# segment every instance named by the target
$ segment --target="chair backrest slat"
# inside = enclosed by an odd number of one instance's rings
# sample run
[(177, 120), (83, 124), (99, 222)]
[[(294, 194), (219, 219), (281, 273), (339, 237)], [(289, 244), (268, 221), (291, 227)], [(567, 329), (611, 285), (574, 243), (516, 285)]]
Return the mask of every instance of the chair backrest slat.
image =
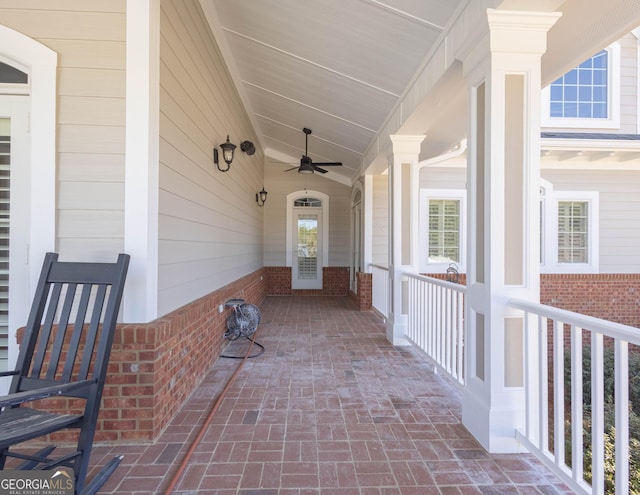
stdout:
[(102, 316), (107, 289), (107, 285), (100, 284), (94, 298), (94, 302), (83, 354), (80, 365), (79, 375), (80, 379), (84, 379), (88, 378), (91, 363), (97, 337), (98, 337), (98, 329)]
[(92, 288), (91, 284), (83, 284), (79, 303), (76, 312), (75, 320), (73, 324), (71, 337), (70, 338), (64, 366), (62, 373), (62, 381), (71, 381), (72, 376), (78, 350), (83, 339), (85, 321), (87, 310), (90, 300)]
[(66, 288), (66, 292), (64, 297), (64, 301), (57, 325), (55, 325), (55, 336), (49, 360), (46, 376), (47, 380), (52, 380), (56, 379), (59, 363), (61, 359), (66, 337), (69, 329), (69, 322), (73, 305), (77, 284), (68, 284)]
[[(57, 308), (62, 290), (62, 284), (55, 284), (51, 287), (48, 283), (43, 288), (43, 296), (45, 299), (41, 309), (41, 314), (46, 308), (46, 313), (44, 321), (41, 325), (40, 337), (36, 341), (37, 335), (36, 321), (27, 325), (27, 336), (31, 339), (29, 343), (34, 348), (37, 341), (38, 347), (33, 362), (30, 376), (34, 378), (39, 378), (42, 372), (56, 315)], [(28, 358), (30, 349), (26, 348), (25, 353)], [(49, 297), (45, 298), (48, 293)]]
[[(89, 373), (103, 385), (105, 377), (130, 256), (121, 254), (116, 263), (92, 263), (58, 262), (56, 254), (48, 253), (40, 276), (17, 362), (20, 375), (15, 377), (11, 385), (10, 394), (37, 386), (37, 380), (71, 382), (89, 378)], [(22, 381), (22, 377), (30, 378)]]

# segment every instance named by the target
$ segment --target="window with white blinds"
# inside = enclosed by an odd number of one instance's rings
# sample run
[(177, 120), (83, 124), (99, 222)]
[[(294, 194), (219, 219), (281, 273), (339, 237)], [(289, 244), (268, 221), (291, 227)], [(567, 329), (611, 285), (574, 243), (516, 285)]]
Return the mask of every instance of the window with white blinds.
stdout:
[(318, 262), (318, 220), (317, 215), (304, 215), (300, 214), (298, 218), (298, 280), (308, 279), (315, 280), (318, 276), (317, 272)]
[(8, 362), (8, 311), (9, 279), (9, 225), (10, 203), (10, 173), (11, 153), (10, 130), (10, 119), (1, 117), (0, 122), (0, 371), (6, 371)]
[(584, 201), (558, 201), (558, 263), (587, 263), (589, 259), (588, 244), (589, 237), (588, 226), (588, 202)]
[(429, 262), (460, 262), (460, 241), (461, 235), (460, 228), (461, 224), (460, 209), (460, 200), (450, 199), (431, 199), (429, 202), (429, 241), (428, 250)]
[(543, 179), (540, 191), (540, 263), (541, 273), (599, 273), (599, 238), (600, 234), (599, 219), (599, 193), (595, 191), (555, 191), (552, 183)]

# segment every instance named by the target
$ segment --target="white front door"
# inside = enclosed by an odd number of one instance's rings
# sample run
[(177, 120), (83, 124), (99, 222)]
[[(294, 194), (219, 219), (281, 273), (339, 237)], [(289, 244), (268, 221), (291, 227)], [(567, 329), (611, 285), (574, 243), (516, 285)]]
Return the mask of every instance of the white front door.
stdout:
[(292, 289), (322, 289), (323, 284), (322, 275), (322, 208), (294, 208), (293, 221), (293, 237)]
[[(17, 356), (16, 329), (26, 323), (26, 301), (28, 297), (27, 243), (29, 226), (28, 205), (28, 96), (0, 96), (0, 370), (13, 369)], [(7, 392), (8, 381), (4, 380), (0, 384), (0, 394)]]

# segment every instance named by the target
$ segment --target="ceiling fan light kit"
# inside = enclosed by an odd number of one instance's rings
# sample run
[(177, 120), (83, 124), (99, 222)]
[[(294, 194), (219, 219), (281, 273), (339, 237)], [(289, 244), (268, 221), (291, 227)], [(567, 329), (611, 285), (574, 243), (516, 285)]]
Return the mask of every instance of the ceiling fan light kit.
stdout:
[[(220, 172), (227, 172), (229, 169), (234, 157), (234, 152), (237, 147), (236, 145), (230, 142), (229, 134), (225, 142), (219, 145), (222, 150), (223, 159), (228, 166), (224, 169), (220, 167), (219, 160), (219, 155), (217, 147), (213, 147), (213, 161)], [(250, 156), (254, 154), (256, 150), (254, 144), (250, 141), (242, 141), (240, 147), (241, 150)]]
[(312, 133), (311, 129), (304, 127), (303, 131), (305, 134), (305, 152), (300, 161), (300, 165), (297, 167), (293, 167), (289, 169), (285, 170), (285, 172), (297, 169), (298, 173), (305, 174), (312, 174), (316, 172), (323, 173), (323, 174), (329, 172), (318, 166), (320, 165), (325, 166), (342, 166), (342, 162), (328, 162), (318, 163), (314, 164), (311, 159), (308, 155), (308, 136)]

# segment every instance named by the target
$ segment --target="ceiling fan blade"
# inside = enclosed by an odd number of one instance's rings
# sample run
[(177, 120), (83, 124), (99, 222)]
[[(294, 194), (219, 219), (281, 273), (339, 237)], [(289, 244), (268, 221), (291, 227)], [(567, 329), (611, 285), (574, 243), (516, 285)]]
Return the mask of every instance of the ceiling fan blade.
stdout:
[(323, 174), (327, 173), (328, 171), (319, 167), (314, 164), (312, 166), (314, 170)]
[(298, 169), (300, 167), (296, 166), (294, 167), (292, 167), (283, 171), (284, 172), (286, 172)]
[(343, 165), (342, 162), (313, 162), (314, 165), (325, 166), (341, 166)]

